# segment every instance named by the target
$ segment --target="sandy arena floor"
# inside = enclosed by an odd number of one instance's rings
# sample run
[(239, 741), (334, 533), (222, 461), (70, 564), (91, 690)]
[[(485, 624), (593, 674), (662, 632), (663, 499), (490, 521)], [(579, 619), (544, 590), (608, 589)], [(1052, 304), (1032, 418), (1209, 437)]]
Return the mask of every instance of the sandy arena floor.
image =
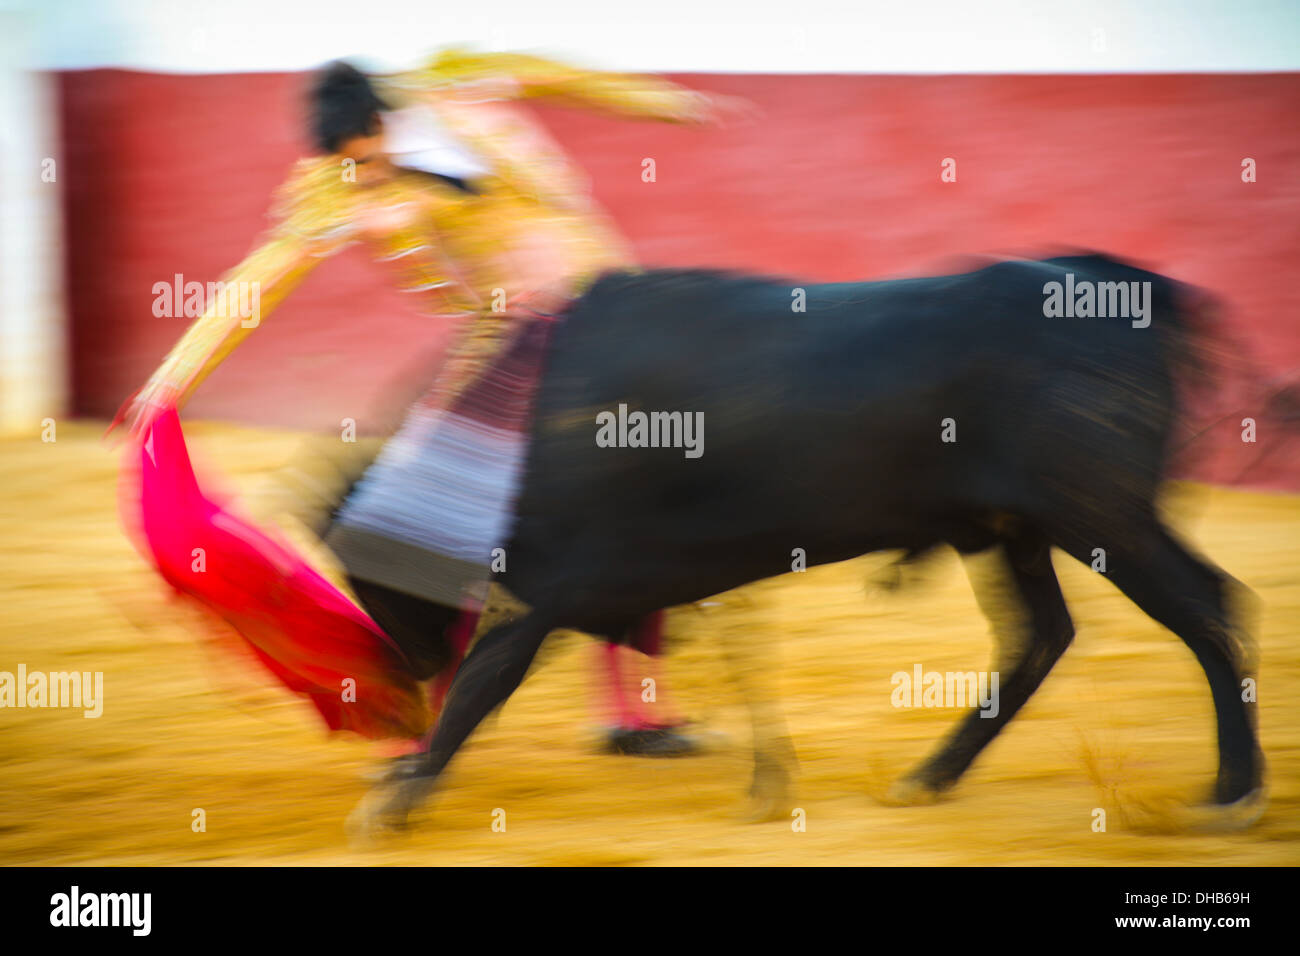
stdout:
[[(1141, 614), (1100, 576), (1058, 554), (1057, 569), (1078, 629), (1076, 642), (1030, 704), (983, 756), (947, 803), (917, 808), (886, 807), (874, 797), (925, 753), (958, 717), (952, 710), (892, 708), (890, 675), (899, 670), (977, 671), (989, 667), (990, 641), (956, 557), (939, 560), (921, 583), (895, 595), (866, 595), (863, 580), (877, 559), (849, 562), (750, 586), (740, 606), (672, 612), (668, 684), (678, 704), (717, 738), (708, 754), (658, 761), (596, 754), (589, 639), (554, 635), (523, 688), (453, 762), (441, 794), (410, 836), (376, 848), (351, 850), (343, 826), (383, 751), (381, 744), (327, 736), (310, 707), (196, 637), (198, 612), (172, 598), (120, 531), (115, 502), (116, 456), (98, 442), (102, 426), (61, 424), (56, 444), (17, 438), (0, 443), (0, 671), (103, 671), (104, 715), (88, 721), (78, 709), (0, 709), (0, 864), (738, 864), (1297, 865), (1300, 848), (1300, 497), (1195, 489), (1179, 493), (1183, 527), (1203, 552), (1254, 589), (1262, 602), (1260, 720), (1272, 791), (1270, 808), (1253, 830), (1231, 835), (1155, 834), (1134, 829), (1139, 808), (1199, 795), (1209, 787), (1214, 769), (1212, 710), (1205, 678), (1183, 643)], [(808, 828), (741, 822), (749, 771), (747, 717), (725, 673), (713, 631), (741, 627), (772, 644), (800, 764), (799, 796)], [(288, 434), (200, 424), (188, 428), (197, 461), (213, 463), (239, 488), (253, 488), (292, 452), (296, 439)], [(1096, 807), (1108, 810), (1106, 833), (1091, 829)], [(195, 807), (206, 812), (206, 833), (190, 829)], [(505, 833), (490, 827), (497, 807), (506, 811)]]

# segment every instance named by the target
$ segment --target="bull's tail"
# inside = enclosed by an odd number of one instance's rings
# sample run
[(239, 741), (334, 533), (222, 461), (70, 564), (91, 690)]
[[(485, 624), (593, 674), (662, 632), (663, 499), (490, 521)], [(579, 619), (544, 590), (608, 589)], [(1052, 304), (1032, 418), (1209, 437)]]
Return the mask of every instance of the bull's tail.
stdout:
[(1174, 284), (1170, 317), (1163, 331), (1177, 394), (1178, 421), (1167, 454), (1167, 473), (1175, 477), (1195, 472), (1209, 475), (1215, 483), (1232, 485), (1266, 478), (1264, 469), (1283, 456), (1300, 454), (1300, 371), (1271, 375), (1240, 335), (1232, 329), (1224, 301), (1203, 289), (1184, 284)]

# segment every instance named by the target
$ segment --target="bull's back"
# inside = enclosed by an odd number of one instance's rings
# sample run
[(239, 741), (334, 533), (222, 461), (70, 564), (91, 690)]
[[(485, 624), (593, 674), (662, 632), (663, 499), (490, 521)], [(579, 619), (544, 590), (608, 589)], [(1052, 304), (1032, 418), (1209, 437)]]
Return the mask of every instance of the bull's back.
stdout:
[[(1087, 416), (1088, 388), (1082, 383), (1105, 380), (1117, 367), (1136, 382), (1149, 380), (1159, 365), (1158, 337), (1120, 321), (1045, 317), (1043, 285), (1069, 271), (1096, 279), (1131, 267), (1084, 257), (1056, 262), (1006, 262), (961, 275), (854, 284), (814, 285), (705, 272), (662, 271), (609, 277), (598, 282), (557, 331), (551, 361), (538, 396), (536, 429), (519, 510), (522, 535), (627, 562), (635, 552), (651, 564), (671, 553), (731, 553), (750, 547), (772, 547), (776, 574), (791, 549), (774, 543), (818, 542), (830, 560), (878, 547), (908, 546), (927, 520), (1006, 494), (1015, 469), (1069, 413)], [(695, 458), (685, 447), (603, 447), (597, 443), (598, 415), (622, 425), (632, 413), (676, 413), (701, 425)]]

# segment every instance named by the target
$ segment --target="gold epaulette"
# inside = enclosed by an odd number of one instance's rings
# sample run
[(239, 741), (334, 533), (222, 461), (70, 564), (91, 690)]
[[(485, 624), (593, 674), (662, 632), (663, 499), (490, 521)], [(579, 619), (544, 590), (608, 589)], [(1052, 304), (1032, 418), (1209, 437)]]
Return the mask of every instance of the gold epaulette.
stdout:
[(356, 231), (354, 209), (357, 198), (356, 183), (344, 180), (345, 167), (333, 156), (303, 158), (295, 164), (287, 180), (276, 190), (271, 211), (277, 230), (315, 245), (333, 247), (353, 240)]

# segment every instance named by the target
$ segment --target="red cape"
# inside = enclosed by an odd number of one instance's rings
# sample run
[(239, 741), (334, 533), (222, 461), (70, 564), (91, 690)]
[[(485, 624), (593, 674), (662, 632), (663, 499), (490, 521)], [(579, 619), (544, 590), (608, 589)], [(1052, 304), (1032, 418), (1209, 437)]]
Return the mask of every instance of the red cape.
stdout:
[(420, 736), (427, 728), (430, 718), (424, 696), (401, 651), (371, 619), (292, 549), (203, 495), (191, 464), (176, 411), (163, 414), (126, 451), (122, 476), (123, 514), (142, 552), (151, 557), (163, 578), (179, 591), (213, 610), (240, 634), (267, 668), (289, 689), (309, 698), (331, 730), (350, 730), (371, 738)]

